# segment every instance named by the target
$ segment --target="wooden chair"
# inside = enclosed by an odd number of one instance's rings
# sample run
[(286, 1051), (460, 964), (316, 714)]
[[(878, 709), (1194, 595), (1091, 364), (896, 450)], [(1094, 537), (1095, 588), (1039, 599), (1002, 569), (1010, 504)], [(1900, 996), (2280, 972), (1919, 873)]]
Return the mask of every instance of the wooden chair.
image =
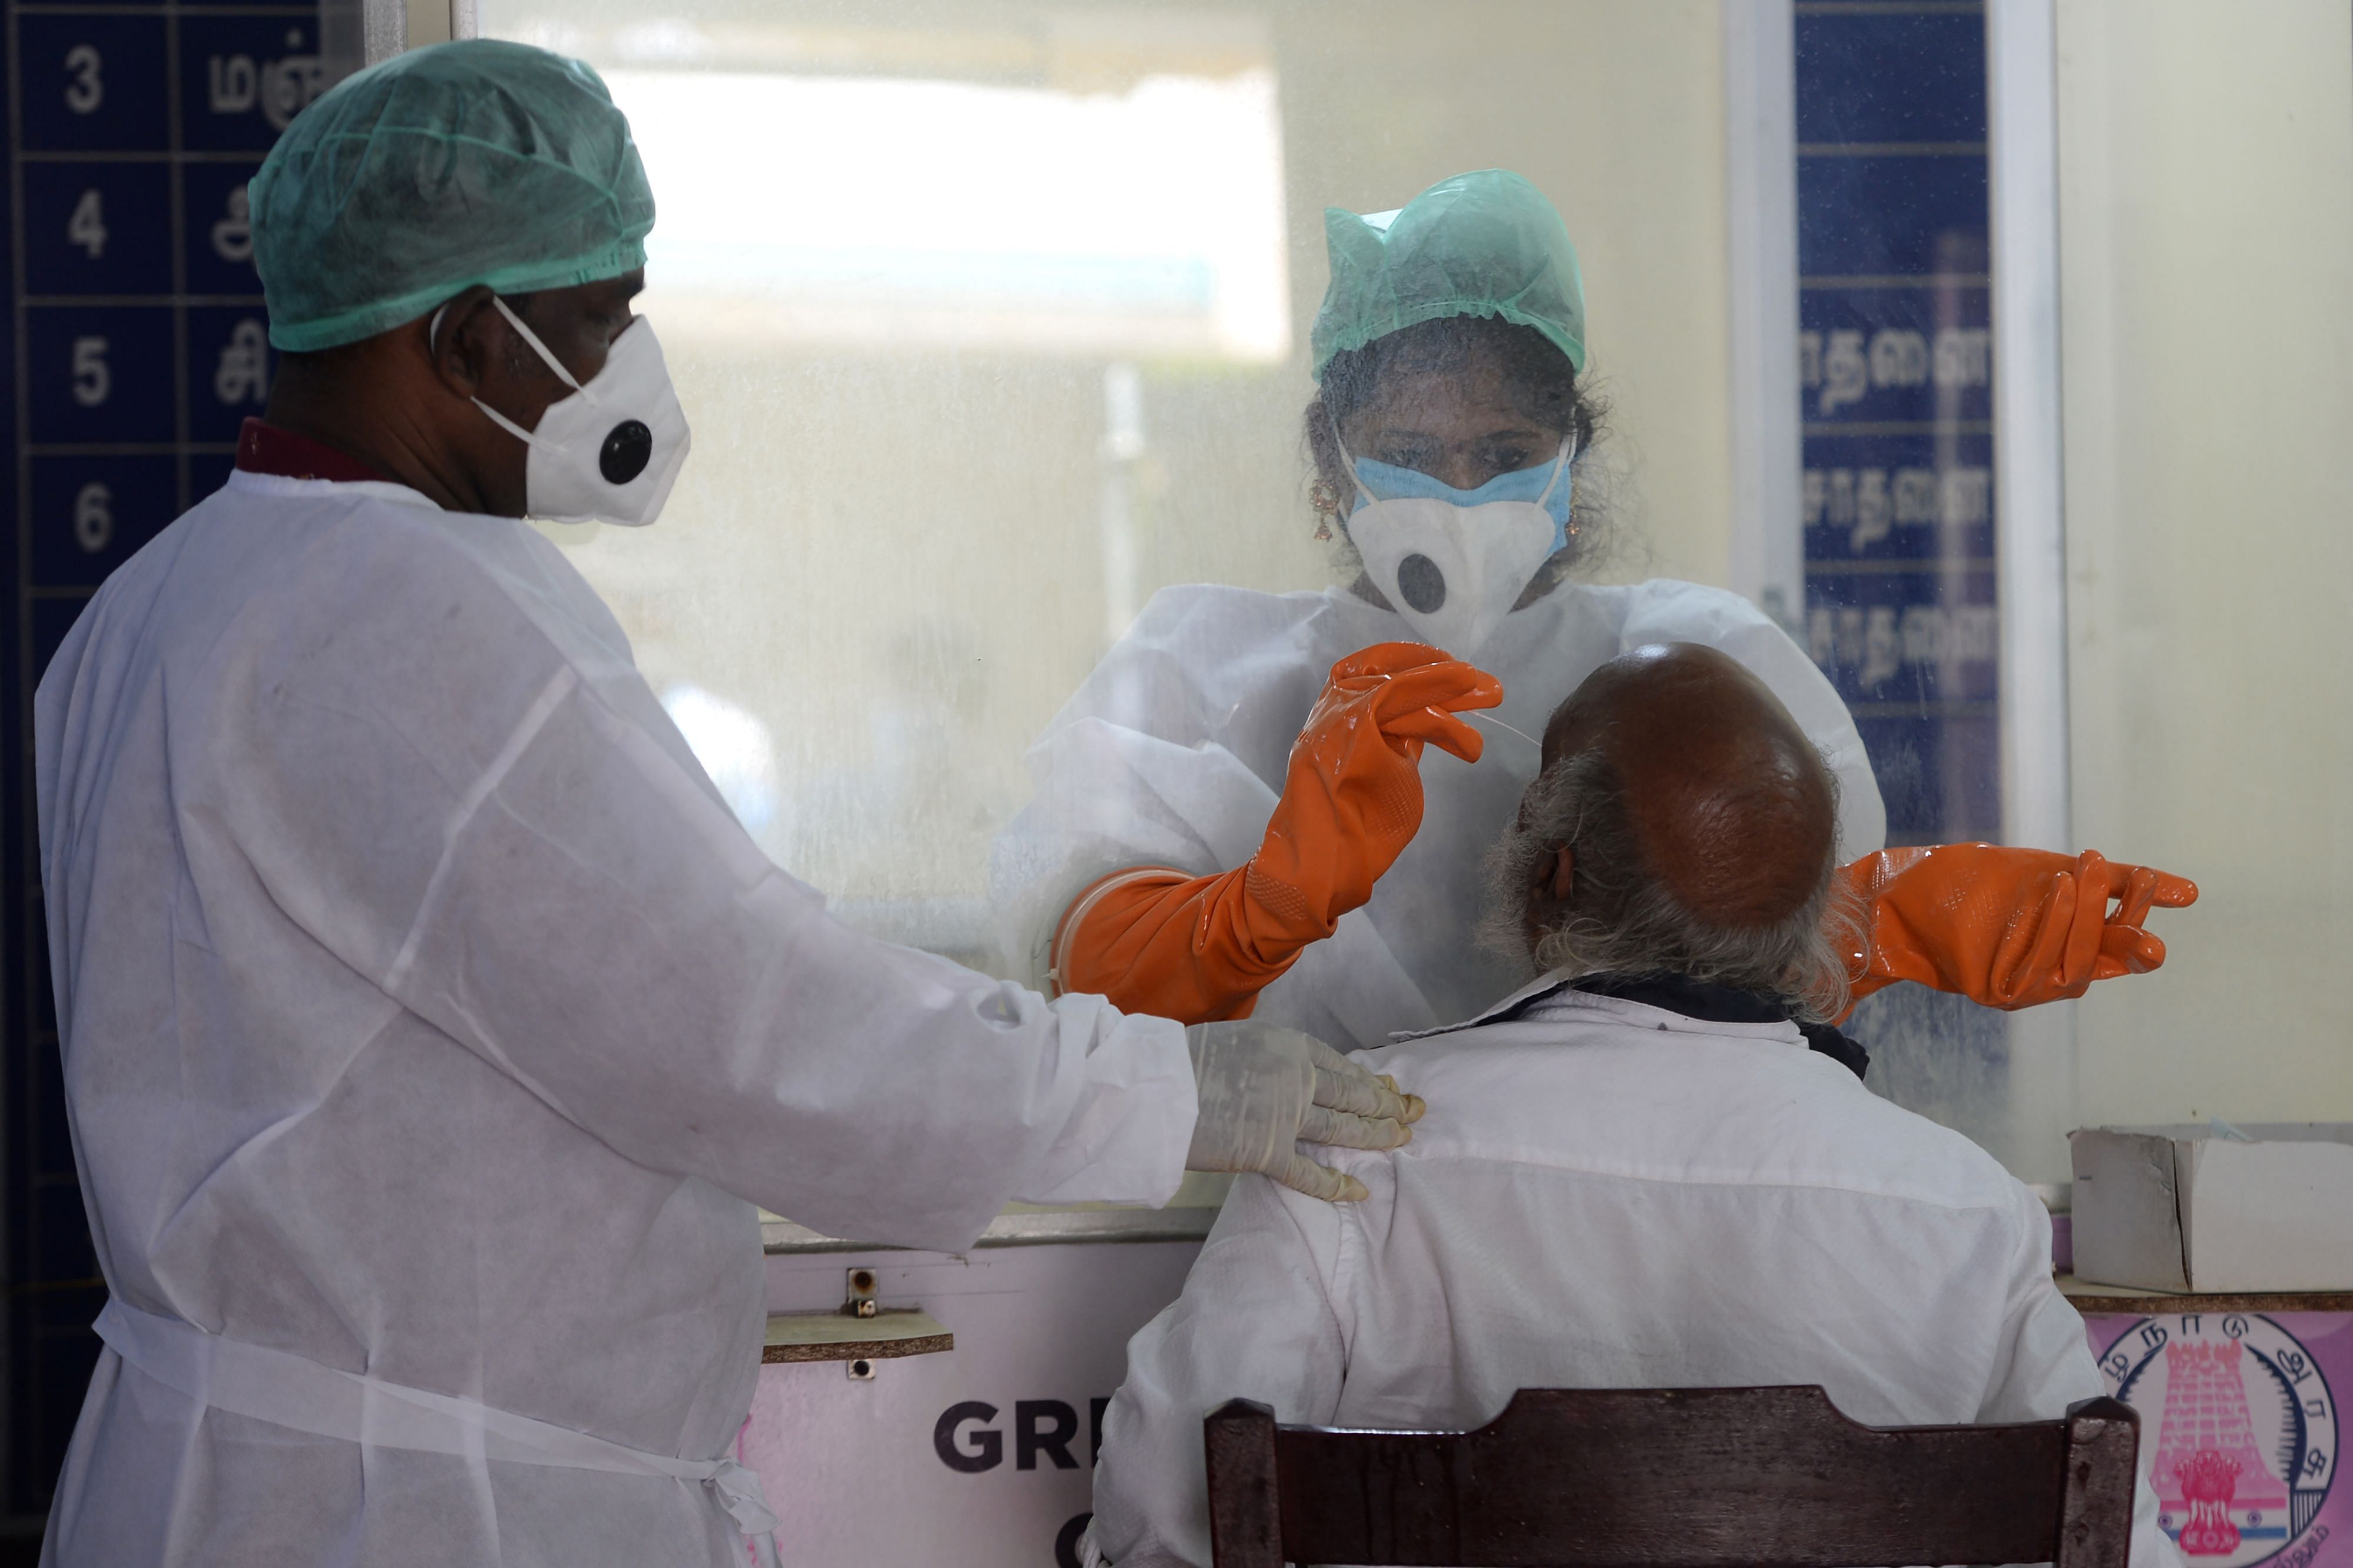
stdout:
[(2107, 1397), (2076, 1403), (2063, 1420), (2015, 1425), (1873, 1428), (1848, 1420), (1818, 1385), (1686, 1390), (1521, 1390), (1493, 1423), (1470, 1433), (1379, 1432), (1278, 1426), (1266, 1405), (1235, 1399), (1205, 1419), (1215, 1568), (1279, 1568), (1285, 1563), (1474, 1568), (1837, 1568), (1858, 1564), (2057, 1563), (2058, 1568), (2125, 1568), (2133, 1510), (2138, 1418), (2129, 1406)]

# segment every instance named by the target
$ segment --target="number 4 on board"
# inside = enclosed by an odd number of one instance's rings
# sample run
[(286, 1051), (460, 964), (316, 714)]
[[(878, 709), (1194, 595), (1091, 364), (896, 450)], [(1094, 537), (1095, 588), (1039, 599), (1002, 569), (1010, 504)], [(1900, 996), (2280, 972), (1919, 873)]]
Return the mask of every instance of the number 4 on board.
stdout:
[(69, 243), (83, 247), (91, 259), (100, 259), (109, 234), (103, 220), (101, 191), (94, 187), (85, 190), (76, 205), (68, 223), (67, 233)]

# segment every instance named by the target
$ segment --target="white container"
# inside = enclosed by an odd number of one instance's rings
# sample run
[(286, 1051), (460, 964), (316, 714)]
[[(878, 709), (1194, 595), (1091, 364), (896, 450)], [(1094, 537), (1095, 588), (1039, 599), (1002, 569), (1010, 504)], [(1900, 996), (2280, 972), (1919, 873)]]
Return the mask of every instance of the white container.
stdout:
[(2211, 1124), (2080, 1130), (2072, 1134), (2073, 1272), (2086, 1281), (2185, 1293), (2353, 1290), (2353, 1123), (2267, 1123), (2232, 1128)]
[(1126, 1341), (1179, 1292), (1227, 1184), (1194, 1179), (1168, 1210), (1023, 1211), (1002, 1215), (965, 1256), (852, 1247), (772, 1218), (765, 1223), (771, 1312), (813, 1313), (839, 1309), (850, 1269), (871, 1270), (883, 1307), (919, 1307), (954, 1335), (951, 1351), (873, 1361), (860, 1370), (840, 1360), (765, 1365), (737, 1455), (759, 1473), (769, 1504), (786, 1523), (777, 1539), (784, 1568), (1078, 1568), (1103, 1412), (1124, 1375)]

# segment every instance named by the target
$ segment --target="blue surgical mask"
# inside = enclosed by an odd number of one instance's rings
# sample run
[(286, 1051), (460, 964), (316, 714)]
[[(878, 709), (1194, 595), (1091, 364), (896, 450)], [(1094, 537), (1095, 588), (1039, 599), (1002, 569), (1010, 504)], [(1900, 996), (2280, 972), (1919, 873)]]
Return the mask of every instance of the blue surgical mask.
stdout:
[(1419, 470), (1362, 458), (1352, 461), (1360, 488), (1352, 513), (1374, 500), (1430, 499), (1465, 509), (1496, 501), (1541, 502), (1554, 520), (1556, 532), (1551, 552), (1566, 548), (1568, 542), (1574, 483), (1574, 467), (1565, 468), (1554, 484), (1556, 468), (1572, 462), (1573, 449), (1565, 444), (1558, 456), (1535, 466), (1499, 475), (1474, 489), (1460, 489)]

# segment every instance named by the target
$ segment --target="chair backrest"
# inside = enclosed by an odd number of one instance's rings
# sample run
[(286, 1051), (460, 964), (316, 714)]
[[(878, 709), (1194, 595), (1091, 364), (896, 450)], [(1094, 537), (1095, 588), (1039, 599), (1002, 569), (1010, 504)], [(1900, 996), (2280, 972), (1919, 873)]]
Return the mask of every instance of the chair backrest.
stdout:
[(1522, 1390), (1489, 1426), (1466, 1433), (1375, 1432), (1278, 1426), (1266, 1405), (1235, 1399), (1205, 1420), (1215, 1568), (1280, 1568), (1282, 1563), (1348, 1563), (1396, 1568), (1841, 1568), (1851, 1564), (2055, 1563), (2059, 1568), (2125, 1568), (2133, 1507), (2138, 1420), (2130, 1407), (2107, 1397), (2075, 1404), (2063, 1420), (2012, 1425), (1872, 1428), (1841, 1415), (1819, 1385), (1687, 1390)]

